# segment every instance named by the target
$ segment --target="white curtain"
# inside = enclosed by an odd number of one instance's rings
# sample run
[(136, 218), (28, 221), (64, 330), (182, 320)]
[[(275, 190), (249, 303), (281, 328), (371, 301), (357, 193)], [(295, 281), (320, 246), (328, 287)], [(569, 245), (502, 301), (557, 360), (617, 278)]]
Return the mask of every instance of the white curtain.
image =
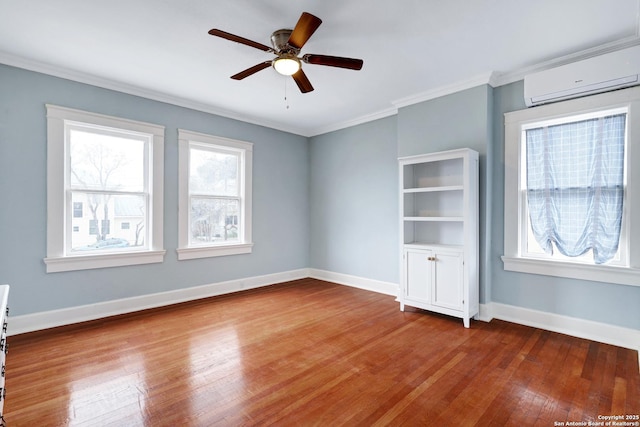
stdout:
[(625, 125), (626, 113), (605, 117), (526, 130), (527, 168), (527, 201), (533, 233), (540, 246), (548, 253), (553, 253), (554, 246), (563, 254), (570, 257), (580, 256), (592, 249), (595, 264), (602, 264), (612, 259), (617, 252), (620, 236), (624, 193), (623, 182)]

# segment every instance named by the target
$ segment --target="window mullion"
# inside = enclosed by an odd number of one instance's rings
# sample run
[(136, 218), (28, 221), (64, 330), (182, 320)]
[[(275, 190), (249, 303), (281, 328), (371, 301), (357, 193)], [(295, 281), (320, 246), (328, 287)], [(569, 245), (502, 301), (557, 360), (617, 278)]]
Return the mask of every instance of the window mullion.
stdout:
[(99, 190), (89, 189), (78, 187), (73, 187), (66, 190), (71, 193), (76, 192), (76, 193), (97, 194), (112, 195), (135, 196), (146, 196), (149, 194), (146, 192), (125, 191), (109, 190)]
[(189, 197), (194, 198), (213, 200), (218, 200), (216, 199), (225, 200), (236, 200), (240, 201), (242, 197), (236, 196), (212, 195), (208, 194), (192, 193), (190, 193)]

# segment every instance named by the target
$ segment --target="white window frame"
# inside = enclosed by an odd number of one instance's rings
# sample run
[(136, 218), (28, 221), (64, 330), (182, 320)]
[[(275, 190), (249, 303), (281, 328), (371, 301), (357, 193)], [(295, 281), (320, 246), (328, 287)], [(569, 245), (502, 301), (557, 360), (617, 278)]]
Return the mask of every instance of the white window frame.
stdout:
[[(163, 230), (164, 130), (163, 126), (62, 107), (53, 105), (46, 105), (47, 115), (47, 255), (44, 260), (47, 273), (122, 266), (163, 262), (165, 251), (163, 247)], [(67, 137), (69, 127), (79, 123), (86, 125), (88, 129), (95, 127), (107, 128), (150, 135), (149, 159), (150, 167), (148, 227), (149, 242), (145, 250), (134, 249), (115, 253), (107, 253), (69, 254), (65, 245), (69, 244), (68, 237), (72, 231), (70, 217), (73, 213), (72, 205), (64, 195), (68, 190), (65, 175), (69, 165)]]
[[(252, 159), (253, 147), (252, 143), (178, 129), (179, 151), (179, 207), (178, 218), (179, 226), (177, 254), (179, 260), (184, 260), (251, 253), (253, 245), (251, 220), (252, 212)], [(189, 244), (190, 211), (189, 168), (191, 147), (205, 146), (214, 150), (219, 149), (222, 153), (231, 151), (238, 154), (240, 158), (240, 211), (239, 220), (241, 232), (238, 241), (228, 242), (214, 242), (209, 245), (203, 245), (193, 246)]]
[[(637, 166), (640, 162), (640, 87), (627, 89), (556, 103), (523, 110), (505, 113), (505, 172), (504, 217), (504, 254), (502, 258), (505, 270), (527, 273), (628, 285), (640, 286), (640, 170)], [(625, 149), (625, 184), (625, 195), (620, 247), (622, 261), (603, 265), (588, 264), (578, 261), (548, 259), (544, 257), (526, 256), (524, 248), (527, 230), (526, 208), (522, 191), (525, 156), (522, 140), (523, 131), (535, 123), (565, 119), (569, 117), (593, 114), (606, 110), (627, 110), (627, 135)]]

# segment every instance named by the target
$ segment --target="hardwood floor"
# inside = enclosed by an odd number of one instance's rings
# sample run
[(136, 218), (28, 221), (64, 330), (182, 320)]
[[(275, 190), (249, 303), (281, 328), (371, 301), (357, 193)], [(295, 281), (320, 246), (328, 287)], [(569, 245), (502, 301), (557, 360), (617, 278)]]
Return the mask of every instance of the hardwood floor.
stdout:
[(410, 309), (403, 313), (392, 297), (311, 279), (305, 279), (254, 290), (57, 329), (9, 337), (5, 415), (8, 426), (158, 426), (314, 425), (411, 426), (553, 426), (566, 421), (598, 421), (598, 415), (640, 415), (640, 379), (637, 352), (501, 321), (472, 322), (471, 329), (464, 329), (461, 320)]

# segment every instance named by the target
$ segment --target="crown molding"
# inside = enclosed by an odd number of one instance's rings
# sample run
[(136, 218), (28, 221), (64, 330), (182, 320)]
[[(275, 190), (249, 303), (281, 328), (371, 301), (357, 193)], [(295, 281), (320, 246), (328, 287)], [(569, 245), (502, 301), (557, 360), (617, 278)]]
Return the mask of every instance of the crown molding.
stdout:
[(457, 82), (452, 84), (440, 86), (428, 91), (406, 97), (391, 102), (396, 108), (400, 108), (430, 100), (482, 85), (488, 84), (492, 85), (494, 81), (494, 72), (488, 72), (469, 79)]
[(316, 136), (362, 124), (391, 116), (396, 115), (398, 111), (394, 106), (383, 110), (381, 110), (349, 120), (331, 124), (313, 129), (308, 136), (309, 137)]
[(307, 133), (304, 129), (288, 126), (278, 123), (223, 109), (177, 96), (144, 88), (78, 71), (37, 61), (0, 51), (0, 63), (19, 68), (73, 81), (144, 98), (194, 110), (212, 114), (260, 126), (308, 137)]
[(444, 86), (441, 86), (429, 91), (424, 92), (397, 100), (391, 102), (392, 107), (361, 116), (354, 119), (341, 122), (314, 129), (309, 136), (315, 136), (369, 122), (394, 115), (397, 115), (398, 109), (404, 107), (455, 93), (464, 90), (486, 84), (493, 86), (495, 85), (495, 73), (489, 72), (467, 80)]
[(398, 109), (483, 85), (498, 87), (521, 80), (528, 74), (548, 69), (630, 47), (640, 45), (640, 35), (634, 35), (620, 40), (515, 70), (502, 73), (492, 71), (461, 81), (437, 87), (428, 91), (391, 101), (391, 107), (376, 111), (351, 119), (311, 129), (291, 126), (216, 107), (184, 98), (124, 83), (21, 57), (0, 51), (0, 63), (61, 78), (120, 92), (215, 115), (302, 136), (307, 138), (358, 125), (398, 114)]
[(602, 55), (635, 46), (640, 45), (640, 36), (636, 35), (609, 43), (570, 54), (508, 72), (502, 73), (495, 73), (493, 87), (503, 86), (524, 79), (525, 76), (532, 73), (542, 71), (575, 62)]

